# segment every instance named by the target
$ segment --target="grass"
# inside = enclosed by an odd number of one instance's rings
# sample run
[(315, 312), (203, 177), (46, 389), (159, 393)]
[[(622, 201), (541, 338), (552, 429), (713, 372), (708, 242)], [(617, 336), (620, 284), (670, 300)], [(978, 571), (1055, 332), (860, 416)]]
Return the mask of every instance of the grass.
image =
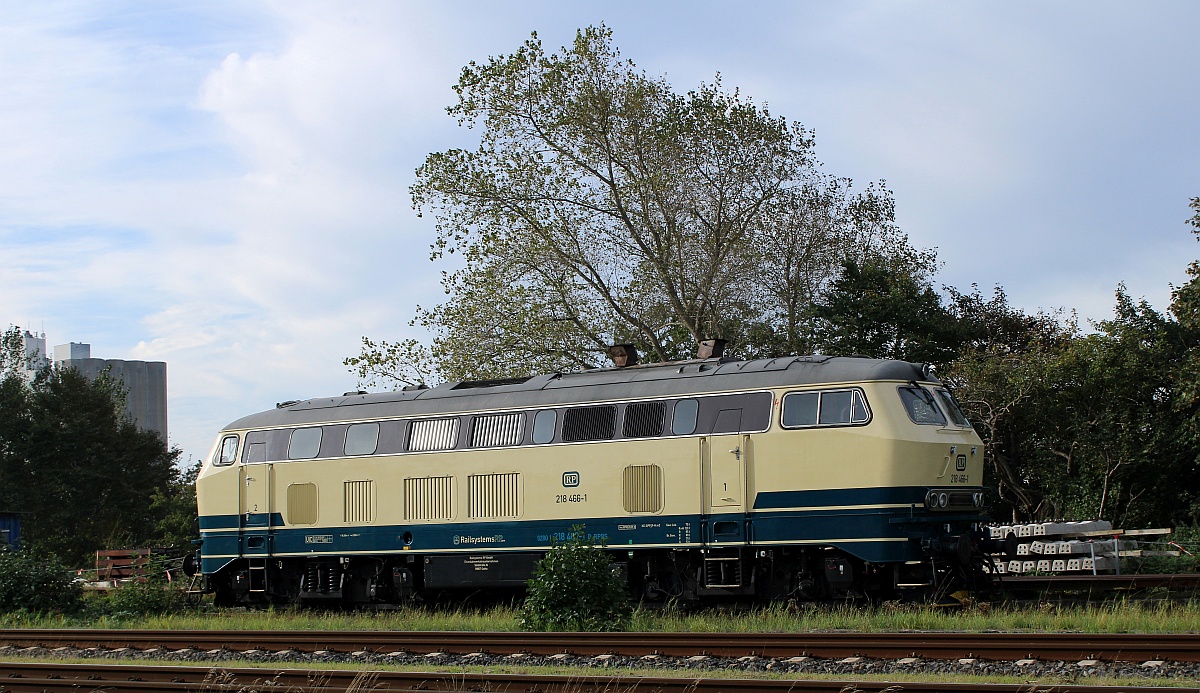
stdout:
[[(774, 605), (749, 609), (709, 609), (692, 611), (668, 609), (636, 609), (630, 630), (656, 632), (798, 632), (831, 631), (881, 632), (900, 631), (1144, 633), (1200, 632), (1200, 602), (1172, 602), (1111, 601), (1084, 605), (1045, 603), (1033, 605), (979, 604), (960, 609), (886, 603), (878, 606)], [(37, 616), (25, 614), (0, 615), (0, 628), (126, 628), (188, 630), (270, 630), (519, 631), (520, 607), (495, 606), (479, 608), (439, 609), (409, 608), (384, 612), (328, 612), (285, 610), (242, 611), (234, 610), (207, 610), (156, 616)]]

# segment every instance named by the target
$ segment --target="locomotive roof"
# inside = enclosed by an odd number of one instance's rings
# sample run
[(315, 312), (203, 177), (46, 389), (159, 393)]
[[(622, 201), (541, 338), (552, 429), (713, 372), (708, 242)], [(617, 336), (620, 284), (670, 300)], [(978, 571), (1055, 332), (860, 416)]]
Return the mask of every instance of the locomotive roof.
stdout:
[(407, 388), (401, 391), (318, 398), (281, 404), (274, 409), (244, 417), (229, 424), (226, 430), (371, 419), (383, 419), (459, 412), (562, 405), (652, 397), (672, 397), (796, 385), (811, 385), (889, 380), (937, 383), (937, 379), (926, 374), (922, 364), (857, 357), (793, 356), (768, 359), (742, 360), (718, 358), (549, 374), (504, 380), (448, 382), (433, 388)]

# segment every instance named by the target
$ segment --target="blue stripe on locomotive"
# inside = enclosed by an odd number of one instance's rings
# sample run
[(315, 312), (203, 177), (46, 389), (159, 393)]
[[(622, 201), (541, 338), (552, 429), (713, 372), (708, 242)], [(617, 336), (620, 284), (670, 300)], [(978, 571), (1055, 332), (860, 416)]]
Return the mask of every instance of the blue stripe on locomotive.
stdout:
[[(585, 524), (588, 533), (607, 541), (610, 549), (668, 545), (699, 546), (707, 537), (715, 545), (751, 545), (837, 543), (845, 552), (869, 562), (891, 562), (921, 559), (919, 541), (945, 522), (966, 523), (984, 521), (984, 514), (942, 515), (927, 512), (922, 505), (926, 487), (886, 487), (757, 493), (751, 514), (652, 516), (594, 518), (323, 528), (285, 528), (280, 513), (243, 516), (231, 515), (201, 517), (203, 573), (212, 574), (238, 556), (294, 555), (333, 556), (348, 553), (398, 554), (408, 551), (424, 554), (451, 550), (466, 551), (545, 550), (574, 524)], [(717, 522), (732, 523), (732, 535), (705, 537)], [(847, 506), (904, 505), (900, 507), (845, 507)], [(241, 524), (242, 532), (212, 531), (237, 529)]]

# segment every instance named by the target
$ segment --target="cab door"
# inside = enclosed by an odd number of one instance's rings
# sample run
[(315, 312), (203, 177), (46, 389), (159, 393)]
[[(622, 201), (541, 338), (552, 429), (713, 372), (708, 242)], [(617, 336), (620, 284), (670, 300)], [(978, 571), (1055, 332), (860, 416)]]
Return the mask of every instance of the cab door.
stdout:
[(744, 463), (743, 436), (739, 434), (709, 436), (706, 440), (708, 492), (706, 500), (707, 514), (744, 513)]
[(740, 544), (745, 542), (745, 482), (749, 448), (747, 437), (740, 433), (742, 409), (727, 409), (719, 412), (713, 427), (714, 433), (703, 438), (703, 473), (706, 480), (703, 491), (702, 509), (706, 519), (703, 540), (705, 544)]
[(241, 523), (242, 528), (266, 528), (270, 526), (271, 510), (271, 489), (272, 463), (260, 463), (258, 464), (243, 464), (240, 469)]

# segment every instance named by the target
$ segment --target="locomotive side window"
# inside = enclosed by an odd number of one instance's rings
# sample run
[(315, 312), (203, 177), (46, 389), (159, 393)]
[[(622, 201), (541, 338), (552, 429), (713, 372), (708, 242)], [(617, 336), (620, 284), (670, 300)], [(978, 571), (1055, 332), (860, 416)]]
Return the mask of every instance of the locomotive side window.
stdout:
[(268, 457), (268, 435), (273, 432), (267, 431), (252, 431), (246, 434), (243, 447), (242, 458), (243, 464), (261, 463), (267, 461)]
[(932, 395), (925, 388), (909, 386), (899, 388), (898, 391), (910, 419), (916, 424), (929, 425), (946, 425), (946, 420), (936, 405)]
[(320, 449), (322, 430), (318, 427), (295, 429), (291, 433), (288, 449), (288, 459), (294, 460), (315, 458)]
[(537, 412), (534, 417), (534, 424), (532, 436), (533, 443), (538, 444), (543, 444), (550, 443), (553, 439), (556, 420), (556, 414), (555, 410), (543, 410)]
[(804, 392), (802, 393), (790, 393), (785, 396), (783, 402), (783, 427), (813, 426), (817, 424), (819, 403), (819, 392)]
[(851, 423), (861, 423), (866, 422), (869, 418), (869, 414), (863, 394), (859, 391), (855, 389), (853, 400), (851, 418)]
[(449, 418), (413, 421), (410, 427), (408, 448), (409, 452), (418, 452), (454, 449), (457, 439), (458, 417)]
[(675, 403), (672, 427), (672, 432), (677, 435), (689, 435), (695, 432), (697, 424), (698, 406), (697, 400), (693, 399), (679, 400)]
[(936, 391), (942, 404), (942, 408), (948, 413), (952, 421), (959, 427), (969, 427), (970, 423), (950, 393), (944, 389), (938, 389)]
[(261, 463), (266, 461), (267, 455), (266, 456), (267, 447), (265, 442), (248, 442), (243, 451), (243, 463), (249, 464), (252, 463)]
[(850, 411), (852, 400), (852, 393), (848, 391), (838, 391), (834, 392), (821, 392), (819, 423), (823, 425), (844, 424), (850, 423), (851, 417)]
[(379, 423), (379, 436), (376, 454), (391, 454), (403, 452), (405, 439), (406, 421), (385, 421)]
[(471, 435), (471, 447), (493, 447), (518, 445), (523, 437), (524, 427), (524, 413), (512, 413), (510, 414), (488, 415), (477, 415), (473, 421)]
[(615, 431), (615, 421), (616, 409), (615, 404), (589, 407), (580, 407), (569, 409), (565, 412), (562, 431), (562, 441), (567, 442), (575, 442), (612, 439)]
[(344, 451), (345, 455), (370, 455), (375, 453), (378, 447), (379, 433), (379, 423), (352, 424), (347, 430)]
[(814, 392), (804, 392), (790, 393), (784, 396), (782, 420), (784, 428), (819, 426), (835, 426), (865, 424), (871, 418), (863, 393), (856, 389)]
[(665, 404), (661, 402), (643, 402), (626, 405), (622, 430), (623, 438), (634, 438), (653, 437), (662, 435), (664, 426)]
[(223, 439), (214, 463), (217, 466), (227, 466), (232, 464), (236, 461), (238, 449), (239, 440), (237, 436), (226, 436)]

